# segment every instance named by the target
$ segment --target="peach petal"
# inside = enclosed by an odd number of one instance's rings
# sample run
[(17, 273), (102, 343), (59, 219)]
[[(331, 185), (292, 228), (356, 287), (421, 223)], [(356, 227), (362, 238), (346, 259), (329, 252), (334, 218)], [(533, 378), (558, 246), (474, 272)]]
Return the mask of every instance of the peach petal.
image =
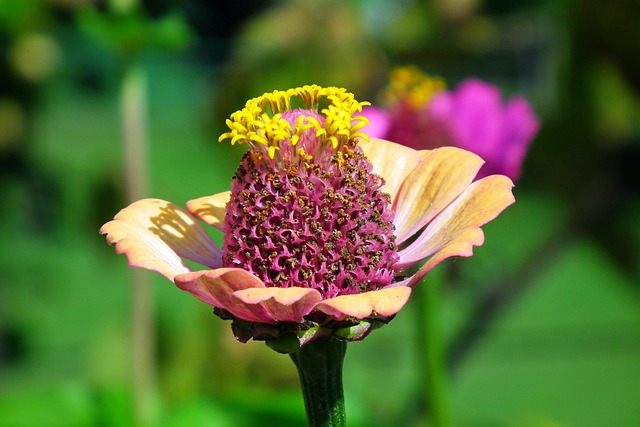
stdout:
[(186, 205), (189, 212), (196, 217), (210, 225), (218, 229), (222, 230), (223, 225), (226, 213), (226, 205), (230, 198), (231, 191), (226, 191), (224, 192), (188, 201)]
[(258, 305), (262, 307), (277, 321), (294, 322), (302, 322), (304, 317), (322, 300), (321, 294), (315, 289), (295, 287), (287, 288), (278, 288), (271, 287), (267, 288), (252, 288), (235, 292), (234, 295), (239, 299), (248, 305)]
[(323, 301), (316, 306), (316, 309), (325, 313), (333, 317), (337, 320), (342, 320), (348, 317), (360, 319), (369, 317), (373, 315), (391, 316), (397, 313), (407, 302), (411, 293), (411, 288), (404, 286), (394, 287), (352, 295), (339, 296), (334, 298)]
[(398, 265), (400, 269), (433, 255), (427, 262), (412, 278), (409, 285), (413, 286), (431, 269), (441, 261), (452, 256), (472, 256), (473, 246), (480, 246), (484, 241), (484, 234), (480, 227), (493, 219), (501, 212), (515, 201), (511, 191), (513, 184), (509, 178), (501, 175), (493, 175), (473, 183), (466, 190), (429, 224), (421, 235), (409, 246), (399, 253), (400, 259)]
[(420, 152), (408, 147), (381, 139), (371, 138), (371, 141), (361, 141), (359, 144), (365, 155), (371, 162), (373, 166), (373, 172), (385, 179), (385, 185), (381, 188), (392, 196), (394, 200), (400, 186), (407, 176), (421, 161), (421, 157)]
[(114, 219), (101, 227), (100, 233), (105, 234), (109, 244), (115, 244), (117, 253), (126, 254), (131, 266), (157, 271), (171, 280), (178, 275), (192, 270), (180, 259), (185, 258), (215, 269), (221, 265), (221, 251), (211, 240), (199, 223), (186, 211), (171, 203), (160, 199), (144, 199), (133, 203), (119, 212)]
[(175, 277), (175, 283), (178, 288), (190, 293), (201, 301), (212, 306), (227, 310), (236, 317), (247, 321), (267, 323), (275, 323), (275, 319), (260, 305), (247, 304), (234, 295), (238, 291), (253, 288), (265, 288), (265, 284), (258, 278), (245, 270), (234, 268), (219, 268), (219, 269), (194, 272), (179, 275)]
[(466, 188), (468, 187), (484, 162), (480, 157), (468, 151), (452, 147), (443, 147), (424, 153), (424, 160), (415, 168), (410, 173), (402, 184), (394, 204), (396, 233), (398, 243), (402, 243), (421, 229), (439, 213)]

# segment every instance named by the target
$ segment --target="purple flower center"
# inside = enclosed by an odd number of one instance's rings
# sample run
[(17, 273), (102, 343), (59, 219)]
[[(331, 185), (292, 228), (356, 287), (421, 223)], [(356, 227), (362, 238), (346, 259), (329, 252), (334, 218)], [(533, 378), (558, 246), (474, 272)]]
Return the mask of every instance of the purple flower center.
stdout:
[[(302, 133), (294, 147), (288, 138), (280, 142), (279, 155), (272, 159), (252, 149), (245, 154), (232, 180), (231, 196), (224, 225), (223, 266), (243, 268), (256, 275), (268, 286), (285, 287), (305, 287), (317, 289), (326, 298), (377, 290), (392, 283), (394, 272), (392, 267), (398, 258), (395, 242), (393, 219), (389, 196), (380, 190), (384, 180), (372, 172), (372, 165), (354, 141), (334, 148), (329, 144), (320, 142), (312, 128)], [(281, 117), (293, 126), (304, 125), (308, 117), (323, 123), (324, 117), (310, 110), (285, 111)]]

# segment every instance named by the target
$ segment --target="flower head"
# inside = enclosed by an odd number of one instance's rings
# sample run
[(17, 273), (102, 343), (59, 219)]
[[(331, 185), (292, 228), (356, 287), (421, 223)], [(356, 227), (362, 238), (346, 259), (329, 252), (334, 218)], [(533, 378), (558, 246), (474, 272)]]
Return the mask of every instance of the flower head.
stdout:
[[(503, 174), (513, 179), (517, 179), (528, 148), (539, 127), (539, 122), (526, 100), (520, 96), (514, 96), (503, 105), (499, 88), (477, 79), (466, 79), (453, 91), (446, 91), (441, 80), (432, 78), (411, 67), (392, 72), (389, 88), (400, 87), (409, 88), (404, 91), (392, 90), (393, 96), (389, 102), (389, 89), (383, 92), (384, 109), (369, 107), (362, 113), (371, 120), (371, 126), (364, 129), (373, 136), (388, 139), (416, 149), (429, 149), (445, 146), (455, 146), (478, 154), (486, 162), (479, 174), (480, 178), (491, 174)], [(412, 85), (397, 82), (411, 81)]]
[(477, 79), (468, 79), (461, 83), (454, 92), (444, 92), (434, 97), (429, 106), (429, 111), (434, 119), (449, 124), (449, 131), (456, 146), (473, 152), (481, 156), (487, 162), (481, 172), (484, 176), (497, 173), (506, 175), (515, 180), (519, 177), (528, 148), (539, 128), (539, 122), (527, 101), (522, 96), (514, 96), (503, 104), (500, 92), (497, 87)]
[[(361, 132), (366, 120), (358, 114), (366, 103), (357, 102), (345, 89), (307, 86), (286, 91), (276, 91), (251, 100), (226, 122), (230, 130), (219, 139), (249, 145), (232, 180), (231, 191), (187, 202), (187, 211), (163, 200), (149, 199), (134, 202), (100, 230), (129, 260), (130, 265), (160, 272), (178, 286), (213, 307), (217, 315), (230, 320), (238, 340), (264, 339), (280, 351), (291, 351), (317, 337), (332, 334), (346, 340), (360, 340), (374, 328), (391, 320), (407, 301), (413, 288), (433, 266), (449, 256), (471, 256), (473, 246), (484, 242), (480, 227), (513, 202), (511, 181), (503, 176), (492, 176), (473, 182), (483, 160), (470, 152), (452, 147), (418, 151), (385, 140), (371, 139)], [(224, 232), (222, 249), (216, 246), (201, 227), (198, 219)], [(183, 262), (183, 258), (202, 264), (204, 268), (196, 271)]]
[(446, 90), (446, 84), (443, 79), (422, 73), (417, 67), (411, 66), (394, 68), (390, 73), (388, 85), (381, 91), (380, 102), (383, 107), (368, 106), (363, 109), (363, 115), (368, 118), (370, 123), (363, 129), (372, 137), (381, 138), (395, 142), (417, 150), (426, 149), (432, 149), (445, 146), (454, 146), (445, 122), (435, 119), (428, 111), (428, 107), (432, 99)]

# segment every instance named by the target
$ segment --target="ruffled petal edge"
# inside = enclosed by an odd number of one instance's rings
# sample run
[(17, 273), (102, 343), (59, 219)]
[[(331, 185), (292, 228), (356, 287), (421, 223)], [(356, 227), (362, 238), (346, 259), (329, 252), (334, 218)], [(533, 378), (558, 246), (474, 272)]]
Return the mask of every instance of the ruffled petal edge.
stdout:
[(268, 313), (276, 321), (301, 323), (306, 315), (310, 313), (315, 306), (322, 300), (321, 294), (315, 289), (295, 287), (287, 288), (274, 288), (253, 288), (235, 292), (236, 297), (248, 306), (253, 307), (259, 307)]
[(159, 199), (144, 199), (135, 202), (120, 211), (112, 220), (101, 227), (100, 234), (105, 234), (109, 244), (115, 244), (117, 253), (126, 254), (130, 266), (142, 268), (158, 272), (171, 280), (177, 275), (191, 271), (181, 258), (185, 258), (215, 269), (221, 266), (221, 251), (209, 237), (202, 227), (188, 212), (169, 202)]
[(393, 316), (405, 305), (409, 298), (412, 290), (409, 287), (403, 286), (388, 288), (357, 294), (340, 296), (322, 301), (315, 308), (339, 321), (349, 317), (359, 319), (381, 316), (386, 317)]

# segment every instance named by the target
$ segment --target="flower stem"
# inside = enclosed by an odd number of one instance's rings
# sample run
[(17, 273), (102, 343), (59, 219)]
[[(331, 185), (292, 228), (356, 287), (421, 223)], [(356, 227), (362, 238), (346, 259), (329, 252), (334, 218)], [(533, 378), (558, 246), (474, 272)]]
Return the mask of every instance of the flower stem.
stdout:
[(297, 367), (300, 379), (309, 427), (341, 427), (346, 426), (346, 420), (342, 379), (342, 370), (347, 344), (334, 338), (313, 340), (295, 352), (289, 355)]

